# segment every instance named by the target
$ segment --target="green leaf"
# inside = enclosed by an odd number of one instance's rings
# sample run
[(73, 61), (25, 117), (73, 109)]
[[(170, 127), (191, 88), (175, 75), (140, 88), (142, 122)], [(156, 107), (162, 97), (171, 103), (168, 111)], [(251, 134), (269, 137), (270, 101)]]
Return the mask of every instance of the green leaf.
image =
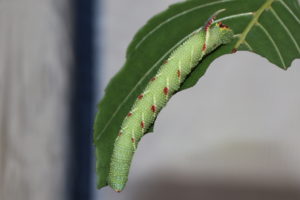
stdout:
[(105, 95), (99, 105), (99, 111), (96, 117), (94, 127), (94, 142), (96, 148), (98, 183), (98, 189), (107, 185), (106, 179), (108, 175), (110, 160), (115, 139), (117, 135), (122, 122), (128, 112), (139, 94), (143, 91), (148, 82), (155, 74), (162, 63), (175, 48), (192, 32), (202, 26), (211, 14), (218, 10), (225, 8), (227, 10), (219, 15), (217, 21), (221, 21), (234, 30), (235, 38), (229, 45), (222, 46), (215, 51), (204, 58), (182, 85), (181, 90), (188, 88), (194, 85), (205, 72), (211, 62), (222, 55), (231, 53), (233, 49), (250, 51), (258, 54), (266, 58), (271, 62), (283, 69), (287, 69), (293, 60), (300, 57), (300, 10), (298, 0), (189, 0), (184, 2), (172, 5), (165, 11), (155, 16), (138, 32), (129, 46), (127, 52), (125, 65), (120, 71), (110, 82), (105, 91)]

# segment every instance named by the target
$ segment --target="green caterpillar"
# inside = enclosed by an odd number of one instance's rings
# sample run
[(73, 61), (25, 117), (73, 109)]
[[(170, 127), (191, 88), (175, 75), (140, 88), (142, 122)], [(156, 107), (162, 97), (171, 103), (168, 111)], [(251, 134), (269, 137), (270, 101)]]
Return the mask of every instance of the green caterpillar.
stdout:
[(123, 121), (121, 128), (115, 142), (111, 160), (108, 178), (108, 183), (116, 192), (120, 192), (123, 190), (128, 179), (129, 170), (134, 153), (141, 138), (154, 121), (157, 115), (166, 104), (171, 97), (179, 88), (181, 84), (203, 57), (208, 54), (221, 45), (228, 43), (233, 39), (233, 31), (227, 26), (220, 22), (214, 23), (218, 10), (207, 22), (204, 27), (196, 31), (177, 48), (171, 53), (169, 57), (162, 65), (155, 76), (150, 81), (144, 90), (143, 93), (138, 96), (131, 110)]

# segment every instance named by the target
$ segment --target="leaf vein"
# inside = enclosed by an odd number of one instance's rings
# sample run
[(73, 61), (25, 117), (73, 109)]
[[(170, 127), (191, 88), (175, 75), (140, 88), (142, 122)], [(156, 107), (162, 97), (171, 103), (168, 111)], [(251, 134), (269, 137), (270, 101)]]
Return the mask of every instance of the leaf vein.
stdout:
[(271, 10), (271, 11), (275, 17), (279, 22), (288, 34), (294, 44), (297, 49), (299, 54), (300, 54), (300, 49), (295, 39), (288, 28), (287, 26), (286, 28), (286, 26), (280, 18), (276, 12), (272, 7)]
[(281, 53), (277, 45), (269, 33), (264, 27), (262, 24), (258, 23), (257, 24), (263, 31), (271, 42), (275, 49), (277, 53), (284, 68), (285, 69), (286, 69), (286, 65), (284, 61)]
[(253, 49), (247, 41), (245, 39), (244, 43), (250, 51), (253, 51)]
[(294, 13), (283, 0), (279, 0), (279, 1), (290, 13), (296, 20), (300, 25), (300, 20), (299, 19)]

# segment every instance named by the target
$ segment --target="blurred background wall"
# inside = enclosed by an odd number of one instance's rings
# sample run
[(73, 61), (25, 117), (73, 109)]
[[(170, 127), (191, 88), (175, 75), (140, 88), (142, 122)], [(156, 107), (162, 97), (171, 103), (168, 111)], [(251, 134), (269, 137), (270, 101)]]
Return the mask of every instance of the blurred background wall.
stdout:
[(72, 51), (72, 31), (71, 6), (69, 0), (0, 0), (0, 7), (0, 137), (0, 200), (53, 200), (66, 199), (66, 172), (69, 150), (68, 145), (70, 90), (70, 77), (72, 70), (71, 65), (73, 61)]

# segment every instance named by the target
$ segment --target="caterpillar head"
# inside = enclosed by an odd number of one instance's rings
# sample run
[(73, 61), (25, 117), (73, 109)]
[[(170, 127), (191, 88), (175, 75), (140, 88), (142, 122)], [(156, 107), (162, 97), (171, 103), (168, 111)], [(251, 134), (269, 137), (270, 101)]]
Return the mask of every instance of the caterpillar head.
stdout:
[(222, 44), (226, 44), (230, 42), (233, 38), (234, 33), (233, 33), (232, 29), (231, 29), (226, 25), (221, 22), (219, 22), (215, 24), (216, 29), (219, 31), (221, 40), (222, 40)]
[(226, 25), (221, 22), (219, 22), (211, 25), (208, 30), (209, 32), (209, 37), (211, 40), (212, 41), (217, 41), (217, 42), (219, 45), (224, 44), (226, 44), (230, 42), (233, 38), (234, 33), (233, 33), (232, 29), (231, 29)]
[(214, 23), (217, 16), (218, 15), (222, 12), (226, 10), (225, 9), (221, 9), (221, 10), (216, 11), (207, 21), (204, 26), (204, 29), (206, 33), (209, 32), (209, 38), (214, 41), (218, 41), (216, 43), (217, 45), (226, 44), (230, 42), (233, 38), (234, 33), (233, 32), (229, 27), (221, 22)]

